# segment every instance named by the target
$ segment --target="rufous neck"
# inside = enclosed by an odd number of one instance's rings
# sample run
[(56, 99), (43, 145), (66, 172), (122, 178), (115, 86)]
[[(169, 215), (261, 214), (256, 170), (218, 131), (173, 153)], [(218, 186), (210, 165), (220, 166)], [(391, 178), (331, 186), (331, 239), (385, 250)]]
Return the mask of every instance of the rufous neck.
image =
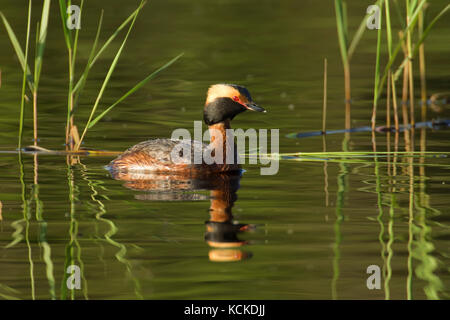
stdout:
[(227, 160), (227, 154), (234, 155), (235, 151), (234, 144), (234, 136), (231, 130), (226, 130), (231, 128), (229, 119), (209, 126), (210, 140), (210, 146), (213, 147), (216, 151), (222, 150), (223, 158), (223, 163), (227, 163), (226, 158)]
[(211, 141), (212, 143), (213, 139), (212, 131), (216, 130), (224, 133), (224, 134), (226, 133), (226, 129), (231, 129), (230, 120), (227, 120), (213, 124), (208, 126), (211, 136)]

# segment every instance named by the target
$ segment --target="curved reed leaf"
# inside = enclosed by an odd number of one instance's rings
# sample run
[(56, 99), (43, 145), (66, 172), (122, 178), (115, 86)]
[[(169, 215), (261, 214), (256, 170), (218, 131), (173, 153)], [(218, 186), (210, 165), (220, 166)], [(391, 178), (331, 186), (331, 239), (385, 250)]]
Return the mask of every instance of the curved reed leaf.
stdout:
[[(78, 44), (79, 28), (76, 28), (74, 41), (73, 48), (73, 52), (72, 63), (71, 68), (74, 73), (75, 67), (76, 57)], [(83, 13), (84, 0), (81, 0), (79, 16), (80, 21)], [(77, 22), (80, 23), (82, 22)]]
[[(67, 18), (68, 18), (66, 1), (64, 0), (59, 0), (60, 14), (62, 21), (62, 26), (66, 44), (67, 48), (70, 49), (72, 48), (72, 43), (71, 34), (67, 26)], [(70, 1), (68, 1), (69, 7), (70, 5)]]
[[(128, 25), (134, 18), (139, 12), (142, 7), (145, 3), (145, 1), (143, 1), (139, 7), (122, 23), (108, 39), (103, 45), (94, 57), (91, 59), (86, 68), (90, 70), (101, 55), (107, 48), (120, 32), (120, 31)], [(80, 87), (87, 77), (87, 74), (83, 73), (73, 89), (74, 92), (80, 89)]]
[(26, 76), (28, 84), (29, 87), (31, 91), (34, 91), (34, 86), (33, 79), (31, 73), (30, 68), (27, 63), (26, 59), (18, 40), (15, 34), (8, 21), (2, 12), (0, 10), (0, 17), (1, 17), (6, 30), (17, 57), (19, 61), (24, 72), (25, 72), (26, 69)]
[(113, 60), (99, 92), (89, 117), (82, 134), (80, 140), (76, 146), (75, 145), (75, 150), (79, 149), (80, 146), (86, 134), (93, 117), (100, 101), (112, 75), (125, 45), (129, 35), (133, 27), (139, 12), (142, 8), (146, 1), (141, 1), (140, 5), (137, 10), (137, 12), (134, 16), (126, 35), (122, 43)]
[(341, 54), (341, 57), (344, 65), (346, 65), (348, 60), (347, 55), (347, 42), (345, 26), (344, 18), (345, 16), (343, 10), (343, 1), (341, 0), (335, 0), (335, 6), (337, 25), (338, 37)]
[[(20, 151), (21, 147), (23, 134), (24, 112), (24, 111), (25, 89), (27, 80), (26, 79), (27, 73), (24, 69), (23, 74), (22, 86), (21, 99), (21, 106), (20, 110), (19, 127), (19, 135), (18, 148)], [(30, 34), (31, 14), (32, 2), (33, 1), (29, 0), (28, 16), (27, 25), (27, 32), (25, 50), (25, 63), (28, 59), (28, 54), (29, 40)]]
[(77, 86), (79, 82), (79, 86), (74, 88), (72, 92), (75, 92), (74, 103), (72, 111), (73, 114), (78, 104), (78, 100), (81, 92), (82, 92), (90, 70), (90, 65), (94, 57), (95, 51), (97, 47), (99, 37), (101, 30), (103, 20), (103, 16), (104, 12), (102, 9), (98, 25), (96, 34), (86, 66), (77, 84)]
[[(352, 57), (355, 50), (365, 31), (367, 27), (366, 24), (367, 20), (370, 15), (371, 14), (366, 14), (362, 21), (361, 22), (348, 48), (348, 58), (350, 61)], [(379, 0), (374, 3), (374, 5), (375, 5), (381, 6), (380, 5), (383, 1), (384, 0)]]
[(43, 4), (38, 41), (36, 51), (35, 69), (34, 76), (35, 91), (37, 91), (42, 65), (44, 51), (47, 33), (50, 4), (50, 0), (45, 0)]
[[(380, 80), (380, 66), (381, 44), (381, 34), (382, 30), (381, 25), (382, 19), (382, 15), (380, 12), (379, 18), (380, 27), (377, 32), (377, 37), (376, 58), (375, 68), (374, 89), (373, 105), (372, 120), (371, 118), (372, 126), (372, 131), (376, 130), (375, 129), (376, 123), (376, 115), (378, 100), (378, 84)], [(380, 11), (382, 10), (382, 4), (381, 2), (381, 7)]]
[(419, 50), (420, 46), (425, 40), (431, 30), (436, 22), (449, 10), (450, 10), (450, 4), (449, 4), (437, 14), (435, 18), (431, 21), (423, 32), (422, 35), (415, 45), (414, 50), (414, 56)]
[[(378, 93), (378, 97), (381, 93), (383, 88), (389, 71), (396, 58), (398, 53), (400, 50), (402, 46), (403, 38), (401, 37), (398, 42), (387, 64), (383, 73), (383, 75), (379, 84)], [(407, 34), (411, 29), (413, 29), (416, 24), (418, 20), (419, 14), (422, 9), (422, 8), (426, 2), (426, 0), (422, 0), (416, 8), (416, 9), (410, 19), (409, 23), (403, 31), (402, 30), (403, 34)]]
[(142, 87), (149, 81), (154, 78), (161, 72), (167, 68), (180, 58), (180, 57), (184, 55), (184, 53), (182, 53), (174, 58), (164, 65), (152, 73), (140, 82), (137, 84), (120, 98), (98, 116), (89, 124), (88, 129), (92, 128), (95, 124), (99, 121), (110, 111), (118, 104), (124, 100), (130, 95)]

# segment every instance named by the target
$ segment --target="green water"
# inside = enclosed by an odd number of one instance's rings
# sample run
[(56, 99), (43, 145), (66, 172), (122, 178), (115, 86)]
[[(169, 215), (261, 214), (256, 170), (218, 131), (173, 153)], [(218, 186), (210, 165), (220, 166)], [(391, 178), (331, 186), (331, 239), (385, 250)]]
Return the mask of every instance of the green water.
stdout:
[[(232, 210), (232, 221), (253, 225), (250, 231), (232, 234), (242, 245), (231, 250), (211, 246), (205, 221), (211, 220), (209, 195), (212, 188), (185, 193), (155, 193), (130, 189), (103, 168), (113, 157), (82, 157), (79, 164), (69, 165), (65, 156), (6, 153), (16, 149), (22, 74), (2, 25), (0, 29), (0, 67), (2, 74), (0, 93), (0, 196), (1, 206), (0, 239), (0, 298), (7, 299), (307, 299), (445, 299), (449, 297), (450, 158), (431, 157), (411, 158), (403, 157), (348, 159), (340, 162), (281, 160), (278, 175), (260, 176), (259, 165), (246, 165)], [(99, 109), (109, 105), (147, 74), (181, 52), (185, 52), (183, 58), (115, 109), (86, 136), (85, 147), (118, 151), (151, 137), (168, 137), (175, 128), (193, 129), (193, 120), (200, 120), (207, 87), (214, 83), (235, 83), (247, 86), (256, 102), (268, 110), (268, 114), (244, 113), (233, 121), (233, 128), (280, 128), (280, 152), (323, 152), (323, 137), (291, 139), (285, 137), (288, 133), (321, 130), (323, 58), (328, 58), (328, 129), (340, 129), (344, 127), (343, 76), (335, 27), (334, 5), (331, 1), (170, 1), (149, 1), (138, 19)], [(40, 146), (57, 150), (63, 150), (67, 97), (67, 58), (57, 3), (53, 1), (38, 100)], [(368, 126), (371, 113), (376, 31), (367, 30), (352, 63), (352, 126)], [(80, 73), (88, 56), (101, 8), (105, 9), (103, 41), (138, 4), (132, 1), (86, 1), (79, 43), (81, 63), (75, 68)], [(450, 25), (447, 20), (440, 21), (426, 42), (428, 95), (449, 90)], [(82, 129), (118, 43), (90, 74), (75, 120)], [(325, 140), (327, 151), (372, 151), (371, 133), (353, 133), (346, 142), (343, 135), (328, 135)], [(1, 0), (0, 6), (21, 39), (25, 37), (27, 2)], [(450, 130), (426, 130), (426, 151), (449, 152)], [(355, 30), (368, 5), (349, 0), (349, 28)], [(68, 290), (66, 267), (77, 264), (81, 270), (81, 290)], [(381, 272), (381, 289), (369, 290), (366, 285), (369, 265), (379, 265)], [(24, 145), (32, 144), (32, 111), (30, 102), (27, 106)], [(377, 151), (387, 151), (386, 133), (376, 133)], [(212, 262), (215, 251), (235, 257), (233, 262)], [(428, 117), (450, 119), (450, 112), (443, 106), (440, 113), (429, 110)], [(447, 1), (432, 1), (428, 16), (433, 17)], [(425, 131), (415, 130), (415, 150), (421, 150), (420, 140)], [(33, 26), (38, 21), (40, 6), (34, 4)], [(384, 97), (379, 114), (380, 124), (384, 124)], [(399, 135), (399, 150), (404, 150), (403, 135)], [(394, 149), (394, 134), (389, 145)]]

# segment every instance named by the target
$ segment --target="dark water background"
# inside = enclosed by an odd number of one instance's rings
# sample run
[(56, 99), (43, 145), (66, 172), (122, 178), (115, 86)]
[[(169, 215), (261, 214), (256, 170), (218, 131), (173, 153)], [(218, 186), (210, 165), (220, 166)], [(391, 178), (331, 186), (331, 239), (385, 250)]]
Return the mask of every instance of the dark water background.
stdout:
[[(234, 262), (215, 262), (208, 259), (213, 248), (205, 242), (205, 223), (209, 218), (209, 190), (198, 191), (199, 196), (175, 202), (163, 197), (144, 197), (147, 193), (126, 188), (103, 168), (112, 157), (83, 157), (80, 164), (68, 166), (64, 156), (39, 156), (37, 167), (32, 156), (0, 152), (0, 199), (1, 203), (0, 242), (0, 297), (26, 299), (74, 298), (81, 299), (206, 299), (404, 299), (449, 298), (449, 272), (450, 164), (448, 158), (407, 158), (354, 161), (331, 162), (281, 160), (278, 175), (261, 177), (258, 165), (246, 165), (233, 209), (234, 221), (256, 225), (255, 230), (237, 235), (248, 244), (234, 249), (244, 258)], [(172, 1), (155, 0), (148, 3), (138, 18), (114, 75), (99, 108), (107, 106), (153, 70), (181, 52), (185, 52), (183, 58), (115, 109), (86, 136), (85, 147), (118, 151), (150, 137), (168, 137), (175, 128), (193, 129), (193, 120), (200, 120), (207, 87), (214, 83), (235, 83), (247, 86), (255, 100), (268, 110), (267, 114), (245, 113), (232, 121), (235, 128), (280, 128), (280, 152), (319, 152), (323, 150), (323, 137), (291, 139), (285, 137), (288, 133), (321, 130), (323, 59), (328, 57), (328, 129), (340, 129), (344, 127), (343, 76), (335, 26), (334, 4), (330, 1), (274, 1), (270, 0)], [(67, 58), (57, 3), (53, 1), (38, 101), (40, 146), (51, 149), (63, 150), (68, 85)], [(0, 89), (0, 151), (16, 150), (22, 73), (3, 26), (0, 30), (0, 67), (2, 71), (2, 85)], [(376, 32), (367, 30), (352, 63), (352, 126), (368, 126), (371, 112)], [(138, 6), (136, 1), (86, 1), (80, 36), (78, 73), (84, 67), (96, 29), (100, 10), (105, 9), (102, 41)], [(429, 94), (449, 91), (450, 24), (443, 18), (426, 42), (427, 83)], [(119, 44), (119, 39), (90, 74), (75, 120), (79, 128), (83, 127), (109, 64)], [(27, 1), (0, 0), (0, 9), (8, 18), (22, 42), (26, 31)], [(450, 130), (426, 130), (427, 151), (449, 152)], [(355, 31), (370, 2), (349, 1), (349, 29)], [(372, 151), (371, 133), (354, 133), (346, 146), (352, 151)], [(82, 271), (81, 290), (67, 291), (65, 268), (71, 264), (79, 265)], [(367, 290), (368, 265), (380, 265), (382, 275), (381, 290)], [(342, 151), (344, 135), (331, 135), (326, 138), (327, 151)], [(28, 103), (24, 144), (32, 144), (32, 111)], [(432, 17), (448, 2), (432, 1), (428, 14)], [(377, 133), (377, 150), (386, 151), (386, 134)], [(429, 110), (429, 118), (450, 118), (450, 112), (444, 108), (440, 114)], [(34, 4), (33, 25), (39, 20), (40, 5)], [(384, 97), (380, 104), (379, 119), (384, 119)], [(416, 151), (421, 132), (416, 131)], [(400, 151), (405, 147), (401, 138)]]

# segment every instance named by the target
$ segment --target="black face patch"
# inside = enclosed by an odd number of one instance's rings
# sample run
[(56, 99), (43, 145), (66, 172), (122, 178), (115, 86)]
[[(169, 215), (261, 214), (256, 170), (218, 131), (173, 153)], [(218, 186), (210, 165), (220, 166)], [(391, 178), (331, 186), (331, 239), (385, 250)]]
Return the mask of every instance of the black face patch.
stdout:
[(224, 121), (228, 119), (232, 120), (236, 115), (243, 112), (247, 110), (246, 108), (239, 103), (235, 102), (230, 98), (222, 97), (214, 100), (205, 106), (204, 113), (204, 122), (208, 125), (212, 125)]

